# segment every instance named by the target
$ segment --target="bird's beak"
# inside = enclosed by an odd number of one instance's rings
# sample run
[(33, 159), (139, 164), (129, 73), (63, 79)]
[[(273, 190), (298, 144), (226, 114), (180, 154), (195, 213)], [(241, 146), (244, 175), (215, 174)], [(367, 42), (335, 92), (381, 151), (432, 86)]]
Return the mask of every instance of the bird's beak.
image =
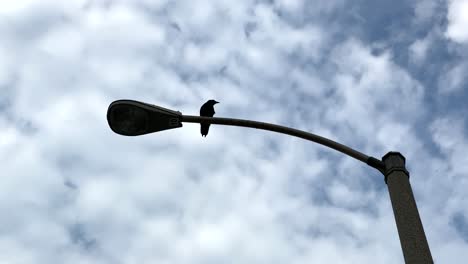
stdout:
[(217, 101), (215, 101), (215, 104), (220, 103)]

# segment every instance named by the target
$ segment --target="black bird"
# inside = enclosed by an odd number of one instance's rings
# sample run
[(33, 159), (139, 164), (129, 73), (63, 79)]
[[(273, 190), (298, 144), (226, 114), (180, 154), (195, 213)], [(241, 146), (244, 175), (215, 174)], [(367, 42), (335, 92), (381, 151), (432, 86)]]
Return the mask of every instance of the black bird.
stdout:
[[(209, 100), (201, 106), (200, 111), (200, 116), (213, 117), (215, 113), (214, 109), (214, 105), (218, 103), (220, 103), (216, 101), (211, 99), (212, 100)], [(202, 137), (204, 136), (206, 137), (208, 133), (210, 124), (204, 123), (202, 121), (201, 126), (201, 131)]]

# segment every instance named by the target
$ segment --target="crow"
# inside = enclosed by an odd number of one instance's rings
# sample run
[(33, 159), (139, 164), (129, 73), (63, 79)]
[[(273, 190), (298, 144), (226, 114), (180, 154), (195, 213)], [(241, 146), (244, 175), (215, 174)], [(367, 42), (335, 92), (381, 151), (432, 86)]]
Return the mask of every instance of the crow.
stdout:
[[(220, 103), (216, 101), (211, 99), (212, 100), (209, 100), (201, 106), (200, 111), (200, 116), (213, 117), (215, 113), (214, 109), (214, 105), (218, 103)], [(204, 136), (206, 137), (208, 133), (210, 124), (204, 123), (202, 121), (201, 126), (201, 131), (202, 137)]]

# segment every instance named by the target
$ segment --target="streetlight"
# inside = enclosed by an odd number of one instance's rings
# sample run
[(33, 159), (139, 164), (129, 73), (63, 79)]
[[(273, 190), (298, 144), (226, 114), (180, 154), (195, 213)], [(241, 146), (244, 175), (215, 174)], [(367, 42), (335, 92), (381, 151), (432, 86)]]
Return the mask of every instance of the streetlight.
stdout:
[(405, 158), (400, 152), (388, 152), (381, 160), (364, 154), (347, 146), (326, 138), (307, 132), (283, 126), (268, 123), (239, 119), (207, 117), (184, 115), (180, 112), (153, 105), (131, 100), (119, 100), (110, 104), (107, 114), (108, 123), (111, 129), (116, 133), (127, 136), (136, 136), (174, 128), (182, 127), (182, 122), (195, 123), (206, 123), (224, 125), (247, 127), (272, 131), (302, 138), (329, 147), (367, 164), (381, 172), (387, 185), (389, 192), (405, 263), (418, 264), (433, 263), (429, 246), (427, 241), (409, 180), (409, 174), (405, 166)]

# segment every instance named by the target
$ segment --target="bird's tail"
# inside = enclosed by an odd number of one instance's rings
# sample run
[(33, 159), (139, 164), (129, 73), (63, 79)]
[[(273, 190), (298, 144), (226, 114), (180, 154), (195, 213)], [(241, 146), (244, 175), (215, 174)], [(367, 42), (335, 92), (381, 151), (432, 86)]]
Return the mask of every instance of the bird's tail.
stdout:
[(206, 137), (208, 133), (210, 124), (201, 123), (201, 126), (200, 131), (202, 135), (202, 136)]

